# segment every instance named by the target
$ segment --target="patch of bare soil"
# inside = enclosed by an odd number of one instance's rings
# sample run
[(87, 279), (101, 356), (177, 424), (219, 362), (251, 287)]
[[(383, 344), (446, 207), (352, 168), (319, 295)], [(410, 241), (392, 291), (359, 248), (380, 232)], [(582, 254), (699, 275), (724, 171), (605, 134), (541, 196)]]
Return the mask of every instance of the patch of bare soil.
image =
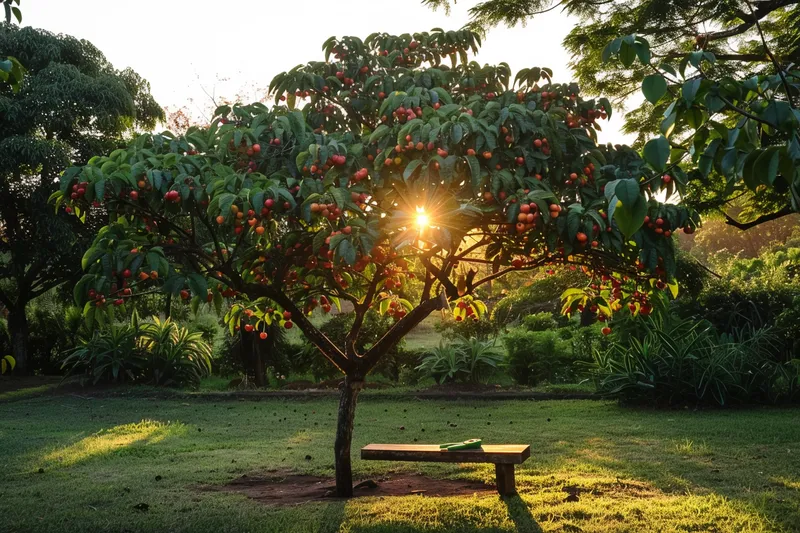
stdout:
[[(239, 493), (266, 505), (286, 506), (315, 501), (339, 501), (334, 492), (335, 482), (330, 478), (286, 473), (282, 475), (278, 474), (268, 477), (253, 477), (244, 475), (223, 486), (204, 486), (199, 489), (206, 491)], [(372, 482), (368, 481), (356, 484), (353, 497), (376, 496), (448, 496), (482, 494), (497, 494), (494, 486), (475, 481), (438, 479), (416, 474), (397, 474), (383, 477)]]

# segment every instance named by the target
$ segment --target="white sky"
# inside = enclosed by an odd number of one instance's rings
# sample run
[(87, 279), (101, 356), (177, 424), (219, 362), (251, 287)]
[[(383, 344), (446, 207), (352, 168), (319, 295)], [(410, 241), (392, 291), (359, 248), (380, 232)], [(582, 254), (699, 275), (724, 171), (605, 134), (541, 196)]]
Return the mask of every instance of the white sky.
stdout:
[[(70, 0), (29, 0), (22, 3), (24, 24), (89, 40), (103, 52), (116, 68), (131, 67), (149, 81), (156, 100), (163, 106), (180, 107), (193, 98), (198, 107), (207, 108), (211, 104), (204, 91), (231, 98), (244, 87), (266, 87), (274, 75), (305, 62), (324, 59), (320, 46), (331, 35), (353, 35), (364, 38), (372, 32), (381, 31), (397, 34), (427, 31), (435, 27), (458, 30), (468, 19), (467, 10), (478, 0), (460, 0), (449, 17), (422, 6), (419, 0), (341, 0), (335, 3), (323, 0), (303, 0), (297, 4), (301, 12), (286, 9), (287, 3), (273, 0)], [(553, 68), (555, 81), (568, 82), (573, 75), (566, 66), (570, 58), (560, 43), (576, 21), (556, 10), (538, 17), (524, 27), (499, 27), (490, 31), (477, 58), (482, 63), (508, 62), (514, 73), (523, 68), (537, 66)], [(619, 130), (622, 114), (618, 112), (600, 135), (600, 142), (626, 142)]]

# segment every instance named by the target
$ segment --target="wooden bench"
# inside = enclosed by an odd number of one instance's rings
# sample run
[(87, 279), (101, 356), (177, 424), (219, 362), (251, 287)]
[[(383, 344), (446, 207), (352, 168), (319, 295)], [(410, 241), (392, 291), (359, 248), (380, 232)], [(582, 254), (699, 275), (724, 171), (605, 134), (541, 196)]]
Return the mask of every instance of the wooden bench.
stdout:
[(530, 457), (530, 445), (485, 445), (478, 449), (450, 451), (440, 449), (438, 445), (382, 444), (369, 444), (361, 449), (361, 460), (368, 460), (439, 462), (470, 463), (490, 463), (495, 464), (497, 490), (500, 495), (516, 495), (514, 465), (522, 463)]

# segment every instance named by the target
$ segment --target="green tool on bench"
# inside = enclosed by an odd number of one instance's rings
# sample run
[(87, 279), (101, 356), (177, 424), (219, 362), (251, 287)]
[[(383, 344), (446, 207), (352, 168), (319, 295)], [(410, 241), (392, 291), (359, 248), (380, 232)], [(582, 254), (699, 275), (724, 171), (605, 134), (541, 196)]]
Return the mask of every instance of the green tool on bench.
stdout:
[(482, 439), (472, 439), (462, 442), (441, 444), (439, 447), (443, 451), (453, 451), (462, 450), (477, 449), (481, 448), (482, 444)]

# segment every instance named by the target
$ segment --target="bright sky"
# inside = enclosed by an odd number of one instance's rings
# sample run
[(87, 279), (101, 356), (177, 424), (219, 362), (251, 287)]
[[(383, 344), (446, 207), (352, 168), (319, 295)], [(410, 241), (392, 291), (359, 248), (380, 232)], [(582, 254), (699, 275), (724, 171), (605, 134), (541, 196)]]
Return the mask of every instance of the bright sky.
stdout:
[[(177, 108), (194, 99), (198, 108), (209, 108), (210, 101), (203, 91), (230, 98), (245, 88), (266, 88), (274, 75), (311, 60), (322, 60), (321, 44), (331, 35), (354, 35), (364, 38), (372, 32), (381, 31), (397, 34), (427, 31), (435, 27), (458, 29), (468, 21), (467, 9), (478, 0), (460, 0), (447, 17), (443, 11), (433, 12), (416, 0), (341, 0), (335, 3), (324, 0), (301, 0), (298, 11), (286, 9), (275, 0), (239, 0), (224, 2), (217, 0), (30, 0), (22, 3), (24, 24), (89, 40), (103, 52), (116, 68), (131, 67), (151, 83), (152, 92), (160, 105)], [(496, 28), (490, 31), (477, 58), (482, 63), (508, 62), (514, 73), (523, 68), (537, 66), (553, 68), (556, 81), (568, 82), (572, 76), (567, 66), (569, 57), (560, 43), (576, 21), (556, 10), (538, 17), (524, 27)], [(600, 135), (600, 142), (625, 142), (626, 138), (618, 131), (622, 118), (617, 114)], [(257, 94), (252, 90), (247, 97), (254, 100)]]

